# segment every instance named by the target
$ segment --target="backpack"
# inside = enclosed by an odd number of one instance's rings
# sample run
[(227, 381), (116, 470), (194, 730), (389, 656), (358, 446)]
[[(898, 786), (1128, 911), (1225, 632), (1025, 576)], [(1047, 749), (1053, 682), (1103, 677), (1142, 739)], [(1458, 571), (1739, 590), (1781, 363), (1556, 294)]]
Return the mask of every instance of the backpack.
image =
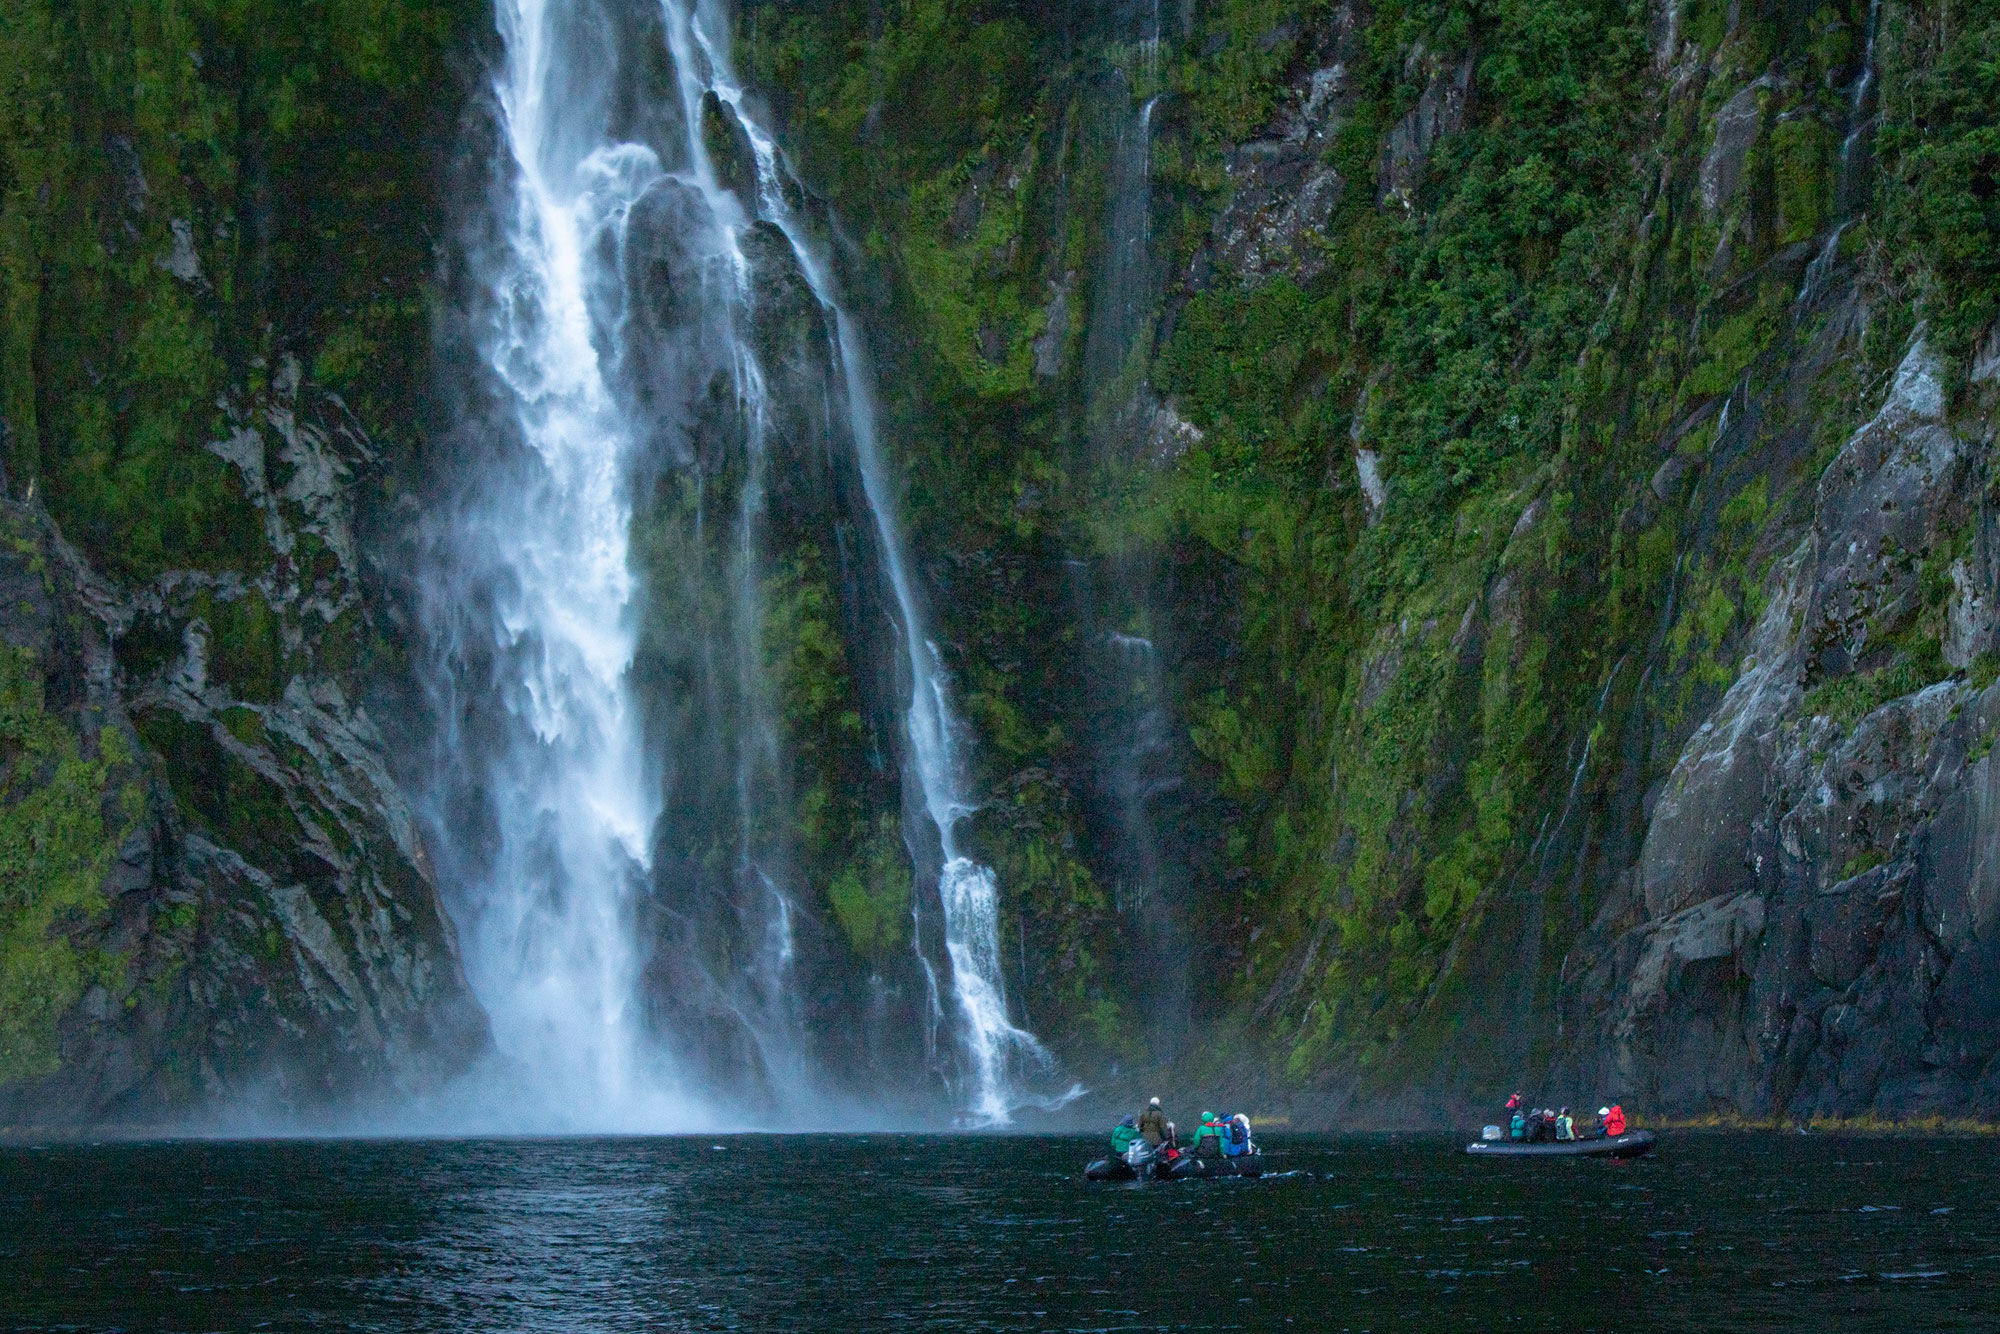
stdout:
[(1233, 1119), (1228, 1123), (1228, 1135), (1230, 1143), (1239, 1147), (1247, 1146), (1249, 1139), (1248, 1127), (1242, 1119)]

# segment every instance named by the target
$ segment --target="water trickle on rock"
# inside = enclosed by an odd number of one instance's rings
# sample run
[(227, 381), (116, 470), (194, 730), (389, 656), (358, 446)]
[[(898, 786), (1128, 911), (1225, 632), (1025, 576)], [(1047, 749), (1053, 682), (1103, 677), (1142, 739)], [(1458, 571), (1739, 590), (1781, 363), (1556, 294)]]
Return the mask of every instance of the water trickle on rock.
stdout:
[(1857, 156), (1857, 150), (1865, 148), (1865, 134), (1873, 115), (1873, 98), (1876, 82), (1876, 56), (1880, 19), (1880, 0), (1871, 0), (1866, 23), (1862, 66), (1851, 92), (1847, 129), (1840, 151), (1836, 184), (1836, 204), (1842, 218), (1851, 216), (1864, 201), (1861, 196), (1861, 184), (1865, 176), (1864, 164)]
[[(1184, 848), (1175, 847), (1170, 796), (1180, 785), (1181, 765), (1165, 667), (1150, 635), (1162, 602), (1159, 573), (1130, 557), (1104, 556), (1082, 573), (1075, 594), (1076, 614), (1086, 642), (1097, 813), (1103, 832), (1114, 905), (1131, 925), (1135, 977), (1131, 987), (1155, 1052), (1172, 1053), (1187, 1031), (1192, 1008), (1189, 953), (1182, 917), (1189, 894)], [(1162, 409), (1146, 378), (1164, 279), (1151, 225), (1153, 140), (1162, 96), (1158, 90), (1162, 18), (1157, 0), (1141, 1), (1110, 16), (1116, 36), (1137, 57), (1106, 93), (1122, 107), (1109, 151), (1110, 187), (1104, 215), (1104, 259), (1093, 285), (1082, 365), (1089, 420), (1090, 468), (1121, 472), (1137, 461)]]

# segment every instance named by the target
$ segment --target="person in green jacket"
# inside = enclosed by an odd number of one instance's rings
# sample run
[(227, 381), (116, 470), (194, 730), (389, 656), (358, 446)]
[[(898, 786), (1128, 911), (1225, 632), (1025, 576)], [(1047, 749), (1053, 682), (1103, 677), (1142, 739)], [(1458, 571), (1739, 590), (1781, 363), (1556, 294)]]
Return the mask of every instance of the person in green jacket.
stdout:
[(1224, 1126), (1213, 1112), (1203, 1111), (1191, 1150), (1195, 1157), (1223, 1157), (1223, 1140)]
[(1128, 1115), (1111, 1131), (1111, 1148), (1113, 1156), (1121, 1159), (1125, 1157), (1133, 1142), (1140, 1137), (1136, 1119)]

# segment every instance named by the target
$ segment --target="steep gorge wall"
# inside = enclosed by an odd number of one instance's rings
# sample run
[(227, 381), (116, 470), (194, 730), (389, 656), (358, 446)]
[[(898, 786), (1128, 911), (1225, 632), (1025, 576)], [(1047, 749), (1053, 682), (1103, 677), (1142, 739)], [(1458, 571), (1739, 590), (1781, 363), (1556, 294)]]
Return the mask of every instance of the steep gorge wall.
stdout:
[(219, 1101), (293, 1111), (408, 1094), (449, 1075), (484, 1043), (484, 1021), (467, 994), (407, 799), (389, 773), (371, 701), (404, 671), (397, 628), (379, 594), (380, 524), (424, 434), (434, 248), (445, 230), (441, 170), (459, 130), (452, 54), (474, 51), (479, 5), (51, 4), (20, 0), (0, 20), (0, 439), (4, 447), (4, 718), (0, 718), (0, 1125), (149, 1124)]
[[(982, 737), (985, 851), (1001, 869), (1026, 1006), (1084, 1064), (1182, 1057), (1184, 1074), (1250, 1080), (1317, 1113), (1445, 1107), (1552, 1071), (1581, 1098), (1600, 1088), (1667, 1112), (1991, 1111), (1986, 824), (1989, 389), (1982, 346), (1995, 314), (1993, 12), (1928, 6), (1213, 3), (1167, 14), (1155, 65), (1104, 10), (935, 1), (885, 12), (840, 5), (744, 5), (739, 44), (849, 233), (850, 282), (870, 294), (908, 467), (907, 505)], [(1102, 798), (1107, 760), (1088, 714), (1107, 630), (1147, 639), (1162, 652), (1183, 770), (1161, 830), (1191, 882), (1178, 902), (1124, 903)], [(1092, 285), (1104, 281), (1115, 127), (1156, 93), (1152, 186), (1160, 286), (1148, 325), (1149, 361), (1107, 397), (1084, 363)], [(1192, 968), (1193, 1028), (1168, 1045), (1146, 1023), (1166, 965)], [(1147, 590), (1094, 621), (1077, 613), (1077, 579), (1122, 584)], [(1174, 915), (1187, 957), (1163, 961), (1143, 918)]]
[[(1993, 483), (2000, 13), (1991, 4), (1222, 1), (1102, 6), (1028, 0), (742, 1), (735, 15), (743, 71), (772, 109), (871, 331), (923, 594), (976, 742), (975, 854), (996, 869), (1013, 1010), (1087, 1080), (1161, 1065), (1321, 1117), (1446, 1109), (1532, 1077), (1674, 1113), (1996, 1112), (1994, 732), (2000, 566)], [(407, 635), (387, 573), (422, 516), (454, 344), (431, 345), (465, 108), (491, 17), (477, 4), (62, 6), (19, 0), (0, 27), (0, 417), (8, 474), (0, 516), (0, 763), (0, 1123), (130, 1120), (263, 1089), (296, 1106), (443, 1078), (485, 1041), (380, 731), (411, 723)], [(818, 960), (801, 1022), (860, 1048), (836, 1023), (914, 1001), (911, 858), (900, 832), (881, 606), (825, 497), (851, 486), (808, 421), (784, 424), (758, 645), (789, 829), (769, 831), (813, 891), (799, 935)], [(666, 460), (633, 534), (648, 604), (636, 684), (660, 720), (683, 708), (719, 554), (675, 545), (692, 502)], [(825, 374), (813, 310), (780, 274), (755, 336), (803, 384)], [(1146, 265), (1119, 270), (1107, 251), (1135, 123), (1151, 136)], [(651, 980), (689, 1040), (726, 1055), (734, 1030), (701, 986), (662, 971)], [(1125, 362), (1092, 349), (1111, 285), (1142, 291)], [(697, 929), (701, 894), (664, 905), (659, 932)], [(701, 927), (719, 976), (737, 960), (727, 924)], [(850, 1052), (858, 1085), (910, 1052)], [(1135, 817), (1172, 876), (1134, 866)], [(722, 854), (688, 839), (689, 886)], [(717, 162), (742, 156), (717, 115)]]

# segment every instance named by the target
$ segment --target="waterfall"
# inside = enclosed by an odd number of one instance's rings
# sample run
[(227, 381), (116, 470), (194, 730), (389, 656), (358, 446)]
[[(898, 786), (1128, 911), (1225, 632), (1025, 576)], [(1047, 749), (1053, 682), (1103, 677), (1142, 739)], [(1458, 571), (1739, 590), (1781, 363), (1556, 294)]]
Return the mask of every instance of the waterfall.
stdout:
[(1110, 95), (1126, 103), (1111, 150), (1110, 190), (1105, 225), (1105, 259), (1095, 282), (1084, 352), (1084, 375), (1098, 434), (1106, 431), (1106, 420), (1128, 416), (1138, 401), (1159, 280), (1152, 254), (1151, 177), (1154, 114), (1159, 103), (1160, 14), (1157, 0), (1141, 0), (1133, 13), (1117, 18), (1121, 38), (1130, 40), (1128, 66), (1113, 76)]
[[(473, 256), (476, 341), (498, 402), (454, 509), (438, 521), (417, 579), (438, 717), (429, 818), (469, 977), (525, 1100), (512, 1115), (526, 1128), (664, 1129), (716, 1122), (794, 1123), (824, 1101), (803, 1001), (797, 929), (803, 890), (789, 853), (793, 816), (763, 642), (774, 421), (824, 413), (827, 445), (848, 444), (906, 670), (909, 803), (937, 840), (943, 959), (932, 962), (914, 932), (938, 1022), (948, 1001), (962, 1059), (948, 1071), (964, 1115), (981, 1124), (1009, 1119), (1021, 1063), (1048, 1061), (1037, 1039), (1009, 1021), (1000, 961), (997, 881), (961, 845), (961, 824), (972, 809), (947, 675), (925, 626), (883, 454), (863, 337), (793, 201), (797, 187), (730, 70), (723, 14), (691, 0), (663, 0), (648, 14), (594, 0), (501, 0), (497, 19), (507, 58), (495, 86), (504, 158), (495, 242)], [(822, 357), (835, 381), (780, 402), (756, 329), (785, 281), (808, 288), (826, 333)], [(660, 43), (671, 64), (668, 103), (657, 98)], [(637, 532), (667, 533), (641, 554)]]
[(998, 886), (994, 874), (963, 851), (958, 828), (976, 808), (964, 791), (963, 730), (952, 706), (947, 678), (935, 643), (927, 636), (883, 454), (866, 349), (858, 323), (839, 299), (829, 260), (815, 244), (789, 202), (775, 138), (753, 113), (731, 71), (721, 16), (705, 6), (690, 11), (681, 0), (665, 0), (674, 55), (688, 96), (710, 92), (729, 107), (747, 134), (756, 158), (759, 213), (781, 230), (833, 331), (833, 353), (843, 376), (848, 428), (902, 634), (901, 653), (910, 677), (905, 733), (925, 815), (943, 854), (938, 887), (960, 1041), (968, 1064), (963, 1108), (976, 1123), (1005, 1124), (1018, 1100), (1011, 1069), (1017, 1056), (1042, 1065), (1049, 1059), (1035, 1037), (1010, 1022), (1000, 959)]
[(1102, 416), (1127, 414), (1139, 389), (1157, 283), (1152, 256), (1152, 236), (1150, 223), (1152, 119), (1159, 97), (1145, 99), (1120, 128), (1112, 165), (1112, 194), (1106, 230), (1106, 262), (1093, 299), (1093, 316), (1086, 343), (1085, 372), (1095, 399), (1093, 410)]
[(1839, 154), (1839, 164), (1836, 180), (1836, 208), (1843, 219), (1851, 217), (1864, 201), (1856, 197), (1865, 178), (1865, 164), (1857, 164), (1856, 152), (1863, 147), (1864, 135), (1873, 114), (1872, 98), (1876, 81), (1876, 56), (1880, 17), (1880, 0), (1870, 0), (1866, 24), (1862, 67), (1851, 92), (1847, 129)]
[[(646, 1047), (638, 985), (642, 962), (631, 920), (651, 862), (650, 835), (661, 806), (626, 678), (636, 646), (630, 554), (632, 423), (613, 386), (603, 336), (605, 259), (623, 250), (634, 205), (662, 176), (652, 151), (608, 138), (607, 91), (579, 71), (553, 8), (542, 0), (502, 0), (497, 13), (508, 61), (495, 87), (511, 181), (497, 226), (503, 240), (489, 262), (487, 318), (477, 338), (520, 449), (510, 466), (476, 482), (421, 583), (423, 612), (442, 659), (433, 676), (444, 698), (440, 763), (448, 769), (476, 744), (459, 720), (486, 708), (500, 734), (478, 780), (491, 839), (469, 885), (447, 886), (469, 979), (490, 1017), (496, 1044), (545, 1104), (519, 1108), (525, 1121), (567, 1128), (629, 1128), (690, 1119), (695, 1107)], [(451, 864), (474, 836), (445, 826), (437, 832)], [(469, 679), (483, 662), (491, 678), (483, 692)]]
[[(1180, 786), (1181, 764), (1167, 674), (1153, 638), (1163, 579), (1144, 553), (1108, 552), (1078, 567), (1077, 612), (1086, 643), (1087, 705), (1095, 771), (1093, 814), (1116, 909), (1129, 921), (1130, 989), (1144, 1014), (1144, 1028), (1156, 1056), (1172, 1053), (1187, 1030), (1191, 1003), (1189, 956), (1183, 919), (1191, 885), (1185, 844), (1173, 845), (1177, 813), (1168, 802)], [(1160, 7), (1157, 0), (1141, 0), (1110, 17), (1126, 57), (1105, 95), (1121, 104), (1110, 148), (1109, 195), (1105, 208), (1103, 260), (1094, 279), (1082, 367), (1089, 422), (1087, 468), (1115, 475), (1135, 465), (1158, 410), (1146, 380), (1163, 277), (1154, 255), (1151, 220), (1154, 119), (1159, 106)]]
[(1839, 152), (1834, 188), (1835, 225), (1812, 261), (1808, 264), (1793, 310), (1793, 322), (1797, 326), (1817, 302), (1838, 263), (1840, 240), (1866, 202), (1864, 194), (1867, 160), (1864, 138), (1875, 112), (1872, 101), (1876, 80), (1876, 57), (1880, 18), (1880, 0), (1870, 0), (1865, 31), (1862, 65), (1850, 91), (1845, 132)]

